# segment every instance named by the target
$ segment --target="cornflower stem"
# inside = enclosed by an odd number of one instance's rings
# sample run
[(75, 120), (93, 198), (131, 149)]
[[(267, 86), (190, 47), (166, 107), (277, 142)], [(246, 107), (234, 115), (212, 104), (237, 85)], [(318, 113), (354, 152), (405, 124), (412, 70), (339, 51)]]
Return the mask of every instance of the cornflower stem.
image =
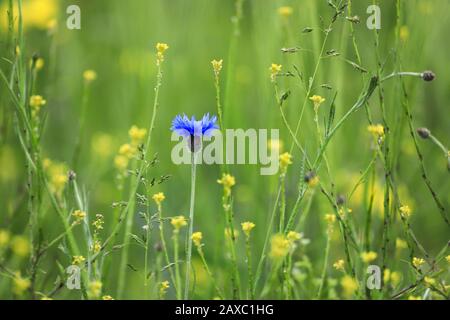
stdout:
[(184, 299), (188, 300), (189, 296), (190, 284), (191, 260), (192, 254), (192, 240), (194, 217), (195, 195), (196, 171), (196, 157), (194, 151), (192, 147), (191, 158), (191, 187), (190, 204), (188, 228), (188, 232), (186, 240), (186, 273), (184, 293)]
[(255, 298), (253, 286), (254, 279), (253, 278), (251, 254), (251, 249), (250, 236), (246, 236), (246, 256), (248, 272), (248, 294), (247, 298), (250, 299), (254, 300)]
[(174, 229), (173, 233), (173, 237), (174, 255), (175, 272), (176, 286), (175, 284), (176, 292), (176, 296), (178, 300), (182, 300), (181, 281), (180, 271), (179, 260), (179, 231)]
[(329, 255), (331, 239), (331, 233), (332, 231), (329, 226), (329, 228), (327, 231), (327, 239), (325, 251), (324, 262), (322, 271), (321, 280), (317, 296), (317, 299), (321, 299), (323, 294), (323, 291), (327, 275), (327, 271)]
[(217, 284), (217, 283), (208, 265), (203, 252), (201, 245), (200, 246), (196, 246), (197, 251), (201, 259), (203, 266), (205, 270), (208, 274), (212, 281), (215, 289), (220, 299), (224, 299), (224, 295), (222, 291)]
[(441, 149), (444, 153), (445, 157), (449, 157), (448, 156), (449, 149), (444, 146), (436, 137), (431, 134), (429, 136), (432, 142)]

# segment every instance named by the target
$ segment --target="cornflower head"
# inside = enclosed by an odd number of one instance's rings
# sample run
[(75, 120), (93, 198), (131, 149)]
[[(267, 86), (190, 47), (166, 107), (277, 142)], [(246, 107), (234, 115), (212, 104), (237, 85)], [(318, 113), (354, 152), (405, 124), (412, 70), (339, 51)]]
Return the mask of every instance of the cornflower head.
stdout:
[(77, 256), (73, 256), (72, 261), (72, 265), (80, 265), (84, 263), (86, 259), (82, 256), (78, 255)]
[(211, 62), (216, 79), (218, 77), (219, 77), (220, 72), (222, 68), (223, 61), (222, 59), (218, 60), (213, 59)]
[(256, 226), (255, 225), (253, 222), (243, 222), (242, 224), (241, 222), (242, 229), (246, 236), (249, 237), (252, 229)]
[(102, 289), (102, 282), (98, 280), (93, 280), (95, 281), (91, 281), (88, 286), (88, 296), (92, 298), (96, 298), (100, 297)]
[(325, 100), (325, 98), (324, 98), (319, 95), (314, 95), (309, 98), (313, 103), (314, 105), (314, 109), (315, 113), (317, 113), (320, 106)]
[(16, 272), (13, 281), (13, 288), (12, 290), (16, 295), (21, 296), (22, 296), (27, 289), (31, 286), (31, 281), (28, 279), (21, 276), (20, 272)]
[(305, 175), (304, 180), (308, 185), (310, 188), (314, 188), (319, 182), (319, 178), (316, 174), (315, 172), (311, 171)]
[(351, 298), (357, 290), (358, 288), (358, 283), (355, 279), (348, 275), (345, 275), (341, 280), (340, 284), (341, 284), (343, 291), (343, 293), (344, 297), (349, 298)]
[(425, 264), (425, 260), (421, 258), (415, 257), (413, 257), (412, 262), (413, 266), (418, 269), (424, 264)]
[(399, 209), (400, 213), (404, 218), (408, 219), (412, 215), (412, 211), (408, 205), (402, 205)]
[(280, 164), (281, 174), (284, 175), (286, 174), (288, 166), (293, 163), (292, 160), (292, 156), (289, 152), (285, 152), (279, 156), (279, 160)]
[(158, 43), (156, 44), (157, 56), (157, 66), (160, 66), (161, 64), (164, 60), (164, 54), (167, 49), (169, 49), (169, 46), (165, 43)]
[(362, 259), (364, 263), (369, 263), (375, 261), (377, 257), (377, 253), (373, 251), (368, 251), (366, 252), (362, 252), (361, 255), (361, 259)]
[(290, 248), (290, 241), (282, 234), (275, 234), (271, 239), (271, 249), (269, 255), (272, 259), (276, 260), (280, 260), (284, 258), (288, 253)]
[(235, 177), (229, 174), (225, 174), (225, 172), (222, 176), (222, 178), (217, 180), (217, 183), (223, 185), (224, 193), (224, 194), (226, 197), (230, 196), (231, 192), (231, 188), (235, 185), (236, 181), (235, 182)]
[(277, 75), (281, 72), (282, 66), (283, 65), (272, 63), (269, 69), (270, 73), (271, 81), (273, 82), (277, 81), (276, 80)]
[(216, 129), (220, 129), (216, 123), (218, 118), (215, 116), (210, 117), (209, 112), (203, 116), (201, 120), (196, 120), (195, 116), (192, 116), (190, 120), (185, 114), (181, 115), (177, 115), (172, 122), (171, 130), (181, 136), (187, 139), (188, 145), (191, 152), (195, 152), (201, 150), (202, 138), (203, 136), (210, 137)]
[(191, 237), (193, 242), (197, 247), (201, 246), (202, 236), (202, 232), (194, 232)]
[(289, 6), (282, 6), (278, 8), (278, 13), (281, 17), (286, 18), (292, 15), (293, 11), (293, 8)]
[(187, 222), (185, 217), (181, 215), (179, 216), (173, 217), (170, 222), (174, 228), (174, 232), (176, 232), (178, 233), (181, 228), (187, 226)]
[(161, 192), (154, 194), (152, 197), (152, 198), (157, 205), (159, 207), (164, 200), (165, 200), (165, 196), (163, 192)]
[(134, 125), (129, 129), (128, 133), (131, 140), (131, 144), (134, 146), (137, 146), (143, 143), (143, 141), (147, 133), (147, 130), (144, 128), (139, 128), (135, 125)]
[(336, 261), (333, 265), (334, 268), (339, 271), (345, 271), (344, 267), (345, 265), (345, 263), (343, 259), (340, 259)]
[(97, 73), (93, 70), (88, 69), (90, 70), (85, 70), (83, 73), (83, 78), (86, 84), (88, 84), (96, 80), (97, 78)]
[(0, 229), (0, 249), (5, 247), (9, 244), (10, 238), (11, 236), (9, 231), (5, 229)]
[(14, 254), (19, 257), (27, 257), (30, 251), (31, 247), (29, 240), (25, 237), (20, 235), (16, 236), (14, 236), (11, 241), (11, 249)]

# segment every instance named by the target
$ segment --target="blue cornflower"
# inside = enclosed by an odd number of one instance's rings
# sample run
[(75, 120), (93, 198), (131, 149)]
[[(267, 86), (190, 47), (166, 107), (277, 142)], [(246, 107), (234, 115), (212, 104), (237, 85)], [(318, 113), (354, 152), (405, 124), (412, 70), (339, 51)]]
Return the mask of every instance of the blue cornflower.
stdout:
[(181, 115), (177, 115), (173, 120), (171, 130), (175, 132), (179, 135), (185, 137), (192, 137), (211, 136), (214, 130), (218, 129), (217, 121), (217, 117), (215, 116), (210, 117), (209, 113), (205, 114), (201, 120), (196, 120), (195, 116), (192, 116), (190, 120), (185, 114)]

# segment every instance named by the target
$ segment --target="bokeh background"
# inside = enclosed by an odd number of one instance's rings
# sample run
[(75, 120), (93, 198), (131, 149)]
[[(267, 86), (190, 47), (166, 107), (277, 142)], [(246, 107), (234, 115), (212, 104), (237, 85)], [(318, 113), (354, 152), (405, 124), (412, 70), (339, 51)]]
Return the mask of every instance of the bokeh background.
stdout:
[[(291, 140), (281, 120), (268, 70), (271, 63), (282, 63), (284, 71), (295, 72), (294, 65), (308, 78), (312, 75), (324, 36), (320, 28), (328, 24), (333, 12), (325, 1), (312, 0), (290, 1), (243, 1), (238, 34), (235, 27), (236, 1), (201, 0), (189, 1), (103, 0), (87, 1), (23, 0), (25, 57), (38, 53), (46, 63), (39, 73), (35, 91), (45, 96), (47, 117), (42, 143), (44, 157), (70, 165), (76, 143), (83, 95), (83, 72), (88, 69), (96, 70), (97, 78), (91, 85), (76, 179), (89, 196), (89, 214), (104, 213), (107, 231), (115, 221), (111, 203), (125, 199), (123, 191), (118, 190), (113, 159), (120, 145), (128, 140), (127, 132), (131, 126), (148, 127), (151, 115), (156, 75), (154, 44), (165, 41), (169, 46), (163, 68), (163, 82), (160, 93), (160, 105), (151, 148), (160, 161), (152, 170), (152, 176), (171, 175), (170, 179), (153, 189), (165, 193), (164, 211), (166, 215), (189, 215), (190, 168), (186, 165), (175, 166), (171, 160), (170, 122), (179, 113), (200, 116), (207, 112), (216, 114), (214, 80), (211, 59), (223, 59), (221, 86), (226, 128), (279, 128), (285, 149), (289, 149)], [(400, 44), (398, 48), (403, 71), (434, 70), (437, 79), (429, 84), (418, 79), (404, 78), (416, 127), (426, 127), (445, 144), (449, 144), (450, 75), (448, 69), (449, 46), (446, 41), (450, 24), (450, 2), (446, 0), (402, 0)], [(392, 151), (396, 159), (393, 173), (403, 198), (413, 209), (411, 224), (419, 240), (430, 253), (436, 254), (449, 239), (449, 229), (444, 223), (421, 177), (420, 167), (401, 104), (400, 83), (394, 80), (384, 86), (389, 123), (396, 124), (397, 132)], [(25, 160), (13, 128), (13, 109), (2, 84), (0, 93), (0, 229), (9, 230), (13, 236), (27, 233), (27, 204)], [(319, 88), (312, 93), (321, 95), (330, 101), (337, 90), (336, 117), (342, 116), (356, 100), (364, 85), (361, 73), (343, 59), (356, 61), (350, 30), (350, 22), (341, 18), (334, 26), (325, 48), (339, 52), (341, 56), (323, 59), (318, 70), (316, 84), (329, 84), (333, 89)], [(278, 176), (260, 176), (258, 165), (234, 165), (229, 168), (237, 181), (234, 201), (236, 222), (251, 220), (256, 224), (253, 239), (255, 262), (259, 258), (277, 187)], [(203, 231), (206, 257), (218, 278), (227, 283), (223, 251), (223, 211), (221, 203), (220, 167), (203, 165), (198, 168), (195, 229)], [(361, 110), (343, 126), (331, 143), (327, 153), (338, 192), (347, 195), (371, 159), (372, 152), (365, 114)], [(327, 199), (318, 193), (312, 202), (311, 212), (302, 231), (311, 242), (301, 250), (312, 262), (312, 272), (319, 278), (325, 245), (323, 214), (331, 210)], [(444, 206), (449, 207), (450, 181), (443, 152), (429, 141), (419, 140), (427, 172)], [(396, 18), (395, 1), (381, 0), (380, 58), (385, 63), (384, 75), (395, 70), (395, 28)], [(361, 22), (354, 26), (363, 66), (372, 75), (376, 69), (375, 33), (366, 27), (368, 0), (353, 1), (353, 14), (360, 16)], [(291, 126), (295, 126), (305, 94), (296, 77), (282, 77), (279, 82), (282, 91), (292, 91), (285, 108)], [(142, 298), (142, 248), (131, 246), (130, 264), (137, 270), (128, 269), (126, 298)], [(57, 274), (56, 260), (64, 266), (70, 261), (55, 249), (41, 263), (43, 288), (50, 289)], [(312, 108), (309, 103), (298, 135), (310, 153), (315, 154), (317, 146)], [(300, 155), (294, 151), (294, 161), (287, 178), (287, 207), (292, 209), (300, 176)], [(381, 230), (383, 206), (383, 169), (377, 164), (374, 232)], [(118, 251), (112, 254), (105, 267), (104, 288), (114, 296)], [(81, 30), (69, 30), (65, 27), (67, 6), (75, 3), (81, 7)], [(49, 207), (43, 226), (45, 237), (52, 238), (61, 232), (56, 215)], [(364, 204), (362, 188), (349, 204), (357, 221), (363, 222)], [(26, 259), (20, 260), (5, 248), (1, 262), (26, 273)], [(199, 287), (196, 298), (212, 298), (210, 284), (198, 265)], [(0, 2), (0, 35), (4, 40), (7, 0)], [(0, 298), (11, 298), (8, 280), (0, 275)], [(342, 244), (337, 239), (331, 250), (331, 261), (342, 255)], [(245, 271), (243, 234), (241, 234), (238, 251), (241, 269)], [(370, 102), (375, 122), (381, 122), (377, 97)], [(139, 234), (144, 223), (136, 214), (133, 232)], [(60, 298), (77, 298), (80, 294), (66, 290), (60, 293)], [(281, 6), (292, 6), (292, 14), (284, 17), (278, 11)], [(300, 52), (290, 54), (280, 52), (283, 47), (300, 47)], [(0, 44), (0, 57), (12, 57), (4, 45)], [(1, 70), (7, 70), (7, 62), (0, 61)], [(301, 32), (306, 26), (314, 29), (309, 33)], [(399, 225), (393, 235), (402, 233)], [(398, 269), (407, 264), (399, 262)]]

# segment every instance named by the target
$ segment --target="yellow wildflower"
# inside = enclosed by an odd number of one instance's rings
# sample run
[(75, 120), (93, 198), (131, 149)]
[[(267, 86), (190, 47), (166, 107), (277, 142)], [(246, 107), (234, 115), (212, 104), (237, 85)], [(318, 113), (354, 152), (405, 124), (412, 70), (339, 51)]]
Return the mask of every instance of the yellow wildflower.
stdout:
[(86, 259), (82, 256), (78, 255), (77, 256), (73, 256), (72, 263), (72, 265), (80, 265), (84, 263)]
[(362, 252), (361, 254), (361, 258), (365, 263), (369, 263), (377, 259), (377, 253), (373, 251), (369, 251), (367, 252)]
[(170, 285), (168, 281), (162, 281), (159, 285), (159, 293), (161, 298), (163, 298), (165, 295), (167, 291), (170, 287)]
[(53, 299), (47, 296), (43, 296), (40, 300), (53, 300)]
[(282, 174), (285, 174), (289, 165), (292, 164), (292, 156), (290, 153), (286, 152), (279, 156), (280, 166), (280, 167)]
[[(23, 27), (25, 29), (32, 28), (45, 29), (50, 21), (56, 17), (58, 13), (58, 6), (59, 4), (57, 0), (29, 0), (27, 1), (22, 1), (22, 5)], [(8, 9), (8, 1), (3, 1), (0, 7), (1, 16), (0, 17), (0, 27), (6, 30), (8, 22), (6, 12)], [(17, 26), (19, 8), (17, 2), (13, 2), (14, 4), (13, 8), (14, 16), (15, 21)]]
[(147, 130), (143, 128), (138, 128), (137, 126), (133, 125), (128, 132), (130, 139), (131, 137), (132, 145), (136, 146), (142, 143), (147, 133)]
[(121, 155), (116, 155), (114, 159), (114, 164), (117, 169), (122, 172), (125, 171), (128, 166), (129, 161), (128, 157)]
[(275, 234), (271, 239), (271, 246), (270, 257), (274, 259), (279, 259), (283, 258), (288, 254), (290, 246), (290, 242), (284, 235), (280, 234)]
[(302, 234), (294, 231), (289, 231), (286, 237), (290, 244), (294, 243), (296, 241), (300, 240), (302, 238)]
[(20, 296), (30, 287), (31, 283), (31, 282), (29, 279), (21, 277), (20, 272), (16, 272), (15, 276), (13, 280), (13, 289), (12, 289), (15, 294)]
[[(449, 264), (450, 262), (450, 255), (447, 255), (446, 258), (446, 260)], [(0, 246), (1, 246), (1, 245), (0, 244)]]
[(217, 78), (222, 68), (222, 66), (223, 60), (221, 59), (219, 60), (212, 60), (211, 63), (212, 64), (214, 73)]
[(200, 246), (201, 245), (202, 237), (202, 232), (194, 232), (192, 235), (192, 240), (196, 246)]
[(281, 72), (282, 66), (283, 65), (277, 64), (272, 63), (270, 69), (269, 67), (271, 79), (272, 82), (275, 82), (276, 78), (277, 75)]
[(94, 227), (96, 231), (103, 230), (104, 218), (102, 214), (96, 214), (96, 218), (92, 224)]
[(405, 218), (409, 218), (411, 216), (412, 212), (412, 211), (408, 205), (402, 205), (399, 209), (401, 215)]
[(180, 216), (173, 217), (170, 222), (174, 228), (176, 230), (174, 231), (178, 231), (183, 227), (187, 225), (187, 223), (186, 219), (184, 216), (180, 215)]
[(289, 6), (283, 6), (278, 8), (278, 14), (281, 16), (286, 18), (287, 17), (291, 16), (293, 12), (293, 8)]
[(343, 259), (340, 259), (336, 261), (333, 265), (334, 268), (339, 271), (344, 271), (344, 269), (345, 263)]
[(165, 43), (158, 43), (156, 44), (157, 54), (157, 66), (159, 66), (164, 60), (164, 55), (165, 51), (170, 47)]
[(384, 129), (383, 125), (379, 124), (375, 124), (373, 125), (369, 125), (367, 128), (367, 129), (374, 137), (379, 138), (384, 136)]
[(85, 70), (83, 73), (83, 77), (86, 83), (91, 83), (91, 82), (96, 80), (97, 78), (97, 73), (93, 70)]
[[(224, 233), (226, 238), (231, 238), (231, 229), (229, 228), (225, 228)], [(233, 233), (235, 240), (239, 235), (239, 231), (236, 229), (235, 230), (234, 228)]]
[(10, 232), (8, 230), (4, 229), (0, 229), (0, 248), (5, 247), (8, 245), (10, 238)]
[(356, 280), (348, 275), (345, 275), (341, 280), (340, 284), (341, 284), (343, 291), (343, 295), (347, 298), (351, 298), (354, 294), (358, 288), (358, 284)]
[(399, 250), (406, 249), (407, 247), (407, 242), (404, 240), (400, 238), (397, 238), (396, 241), (396, 249)]
[(84, 220), (86, 216), (86, 212), (79, 210), (75, 210), (72, 214), (72, 215), (75, 219), (75, 222), (78, 223), (79, 223)]
[(242, 224), (241, 222), (242, 229), (244, 233), (245, 233), (248, 238), (250, 235), (251, 230), (255, 227), (255, 224), (252, 222), (243, 222)]
[(38, 95), (32, 95), (30, 98), (29, 104), (33, 111), (34, 116), (35, 115), (40, 111), (41, 107), (45, 106), (46, 105), (46, 101), (42, 96)]
[(313, 172), (312, 171), (307, 173), (304, 179), (306, 183), (307, 183), (310, 188), (313, 188), (318, 185), (319, 181), (320, 181), (318, 176)]
[(100, 296), (102, 289), (102, 282), (97, 280), (93, 280), (95, 281), (91, 281), (88, 286), (88, 295), (93, 298), (97, 298)]
[(421, 300), (423, 299), (419, 296), (410, 295), (409, 297), (408, 295), (408, 300)]
[(218, 183), (223, 185), (224, 192), (225, 196), (230, 196), (231, 192), (231, 188), (235, 185), (236, 181), (235, 182), (235, 177), (229, 174), (223, 174), (221, 179), (217, 180)]
[(390, 276), (390, 280), (393, 285), (393, 286), (397, 286), (400, 282), (401, 278), (401, 274), (399, 272), (395, 271), (393, 272), (392, 272)]
[(434, 286), (436, 284), (436, 280), (431, 277), (425, 276), (423, 280), (424, 280), (425, 284), (428, 286)]
[(99, 240), (97, 240), (93, 243), (92, 248), (92, 250), (94, 254), (99, 253), (102, 247), (102, 246)]
[(122, 155), (130, 159), (134, 157), (136, 154), (136, 147), (131, 145), (127, 143), (120, 146), (119, 151), (119, 155)]
[(102, 295), (102, 300), (115, 300), (111, 297), (113, 296), (108, 295), (104, 295), (103, 297)]
[(400, 27), (399, 33), (399, 37), (402, 42), (406, 42), (408, 39), (410, 34), (408, 26), (404, 25)]
[(325, 100), (325, 98), (324, 98), (319, 95), (314, 95), (309, 98), (313, 103), (314, 105), (314, 109), (315, 113), (317, 113), (320, 106)]
[(103, 158), (106, 158), (110, 156), (112, 152), (113, 148), (113, 142), (111, 136), (107, 134), (103, 133), (98, 133), (94, 135), (94, 136), (91, 143), (91, 148), (94, 153)]
[(412, 263), (415, 268), (420, 268), (424, 263), (425, 265), (425, 260), (421, 258), (415, 257), (413, 257)]
[(19, 235), (20, 236), (14, 236), (11, 241), (11, 248), (14, 254), (20, 257), (27, 257), (30, 251), (30, 244), (27, 238)]
[(165, 196), (163, 192), (161, 192), (154, 194), (152, 197), (152, 198), (157, 205), (160, 206), (163, 201), (165, 200)]
[(325, 217), (324, 218), (327, 223), (329, 226), (334, 224), (336, 220), (336, 215), (334, 214), (325, 214)]

